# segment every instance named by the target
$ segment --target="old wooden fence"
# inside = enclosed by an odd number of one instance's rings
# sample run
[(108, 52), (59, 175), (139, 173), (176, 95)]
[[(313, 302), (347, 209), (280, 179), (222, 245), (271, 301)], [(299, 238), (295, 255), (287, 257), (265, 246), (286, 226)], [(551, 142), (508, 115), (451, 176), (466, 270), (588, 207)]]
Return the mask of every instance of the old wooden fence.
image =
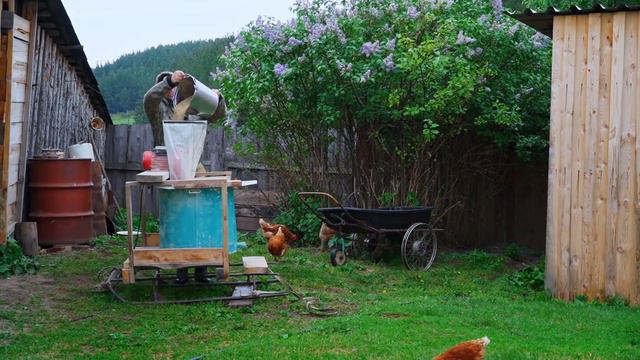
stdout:
[[(233, 177), (245, 180), (258, 180), (259, 186), (255, 186), (236, 191), (235, 197), (236, 205), (237, 223), (240, 230), (256, 230), (259, 217), (271, 218), (276, 215), (275, 205), (278, 196), (277, 179), (262, 166), (242, 161), (235, 154), (232, 149), (233, 144), (236, 140), (222, 129), (209, 127), (201, 161), (207, 170), (233, 170)], [(135, 180), (135, 175), (143, 170), (141, 162), (143, 151), (153, 149), (153, 139), (150, 124), (142, 125), (124, 125), (112, 126), (107, 129), (105, 164), (116, 198), (120, 204), (124, 204), (124, 188), (125, 182)], [(156, 215), (158, 207), (157, 198), (154, 191), (150, 190), (145, 202), (144, 209)], [(140, 195), (137, 189), (133, 194), (135, 212), (139, 212), (140, 203)]]

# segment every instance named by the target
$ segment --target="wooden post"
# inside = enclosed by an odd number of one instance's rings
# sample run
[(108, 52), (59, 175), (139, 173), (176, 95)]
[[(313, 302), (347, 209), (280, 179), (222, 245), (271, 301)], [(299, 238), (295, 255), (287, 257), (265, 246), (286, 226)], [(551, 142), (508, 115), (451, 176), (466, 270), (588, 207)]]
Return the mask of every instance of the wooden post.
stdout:
[(228, 230), (228, 188), (227, 181), (220, 181), (221, 197), (222, 205), (223, 227), (223, 264), (224, 278), (227, 279), (229, 272), (229, 267), (228, 244), (229, 237)]
[(20, 162), (18, 167), (17, 210), (17, 220), (22, 221), (24, 205), (24, 195), (26, 178), (26, 164), (29, 142), (29, 133), (30, 107), (33, 89), (33, 73), (35, 53), (37, 26), (37, 1), (29, 0), (25, 5), (25, 18), (30, 21), (29, 44), (27, 67), (26, 89), (25, 100), (23, 110), (23, 117), (22, 134), (20, 148)]
[[(5, 54), (1, 59), (5, 61), (0, 64), (0, 69), (3, 73), (0, 88), (0, 107), (2, 107), (3, 134), (2, 141), (2, 152), (0, 158), (0, 166), (1, 170), (0, 183), (0, 245), (5, 243), (8, 235), (8, 190), (9, 168), (11, 117), (12, 72), (13, 64), (13, 30), (8, 30), (2, 34), (0, 54)], [(10, 8), (14, 5), (11, 0)]]
[(130, 270), (129, 277), (129, 283), (135, 283), (134, 259), (134, 255), (133, 228), (133, 209), (131, 191), (132, 187), (138, 183), (134, 182), (126, 182), (125, 187), (125, 197), (127, 213), (127, 233), (129, 256), (128, 261), (128, 265)]
[(19, 243), (23, 250), (24, 255), (31, 257), (33, 257), (37, 255), (39, 251), (38, 241), (37, 222), (24, 222), (16, 224), (16, 228), (15, 235), (16, 239)]

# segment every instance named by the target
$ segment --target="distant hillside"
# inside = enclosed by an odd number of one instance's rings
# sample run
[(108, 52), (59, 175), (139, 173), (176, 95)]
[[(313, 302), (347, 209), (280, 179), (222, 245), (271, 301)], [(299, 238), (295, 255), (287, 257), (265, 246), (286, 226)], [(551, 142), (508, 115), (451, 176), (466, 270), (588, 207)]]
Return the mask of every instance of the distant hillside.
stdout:
[(113, 62), (102, 65), (94, 69), (95, 74), (106, 102), (111, 113), (136, 112), (140, 118), (142, 107), (142, 100), (145, 93), (154, 83), (155, 76), (162, 71), (180, 69), (193, 75), (203, 83), (209, 86), (213, 86), (209, 73), (218, 66), (219, 57), (224, 51), (225, 46), (230, 42), (231, 38), (222, 38), (222, 39), (193, 41), (170, 45), (162, 45), (135, 53), (124, 55)]

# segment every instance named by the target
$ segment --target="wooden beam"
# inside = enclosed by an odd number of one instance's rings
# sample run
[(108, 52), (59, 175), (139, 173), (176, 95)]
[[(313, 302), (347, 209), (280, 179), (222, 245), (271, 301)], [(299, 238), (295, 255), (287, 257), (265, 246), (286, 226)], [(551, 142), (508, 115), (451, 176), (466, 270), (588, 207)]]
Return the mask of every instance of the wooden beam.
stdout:
[(29, 137), (30, 117), (30, 105), (32, 100), (33, 84), (33, 73), (35, 54), (38, 9), (37, 11), (37, 0), (29, 0), (26, 5), (25, 16), (30, 22), (29, 44), (27, 70), (26, 90), (23, 114), (23, 128), (20, 149), (20, 161), (18, 169), (17, 210), (18, 222), (23, 222), (22, 218), (23, 214), (25, 197), (24, 196), (26, 184), (26, 163), (28, 150), (30, 141)]
[(10, 149), (11, 117), (12, 72), (13, 64), (13, 30), (9, 30), (2, 34), (2, 49), (1, 53), (6, 54), (3, 59), (7, 62), (3, 63), (4, 71), (3, 81), (4, 93), (0, 100), (4, 109), (2, 120), (4, 121), (3, 136), (3, 141), (2, 145), (3, 151), (0, 166), (2, 173), (0, 179), (0, 244), (5, 243), (8, 235), (8, 206), (7, 202), (8, 198), (9, 160)]
[(223, 250), (211, 248), (172, 248), (146, 247), (138, 247), (134, 249), (134, 259), (135, 267), (145, 267), (150, 266), (165, 269), (172, 269), (197, 266), (218, 266), (223, 265)]

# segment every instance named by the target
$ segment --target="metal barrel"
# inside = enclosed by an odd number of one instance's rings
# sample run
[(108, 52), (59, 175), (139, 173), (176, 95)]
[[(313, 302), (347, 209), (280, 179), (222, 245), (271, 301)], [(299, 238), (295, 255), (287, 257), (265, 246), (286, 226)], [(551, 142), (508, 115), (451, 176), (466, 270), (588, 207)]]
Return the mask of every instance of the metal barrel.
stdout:
[(31, 202), (29, 217), (37, 222), (38, 240), (40, 246), (87, 244), (93, 237), (93, 216), (91, 163), (91, 159), (31, 159), (29, 163), (30, 169), (30, 177), (29, 186)]
[(173, 101), (175, 106), (183, 100), (192, 97), (190, 107), (196, 110), (201, 117), (206, 118), (212, 116), (215, 112), (219, 103), (219, 95), (214, 91), (203, 84), (191, 75), (189, 75), (182, 80), (177, 86)]
[(93, 219), (93, 235), (94, 237), (107, 234), (106, 217), (106, 199), (102, 172), (100, 163), (94, 161), (91, 166), (92, 172), (92, 181), (93, 185), (92, 190), (92, 205), (94, 214)]

